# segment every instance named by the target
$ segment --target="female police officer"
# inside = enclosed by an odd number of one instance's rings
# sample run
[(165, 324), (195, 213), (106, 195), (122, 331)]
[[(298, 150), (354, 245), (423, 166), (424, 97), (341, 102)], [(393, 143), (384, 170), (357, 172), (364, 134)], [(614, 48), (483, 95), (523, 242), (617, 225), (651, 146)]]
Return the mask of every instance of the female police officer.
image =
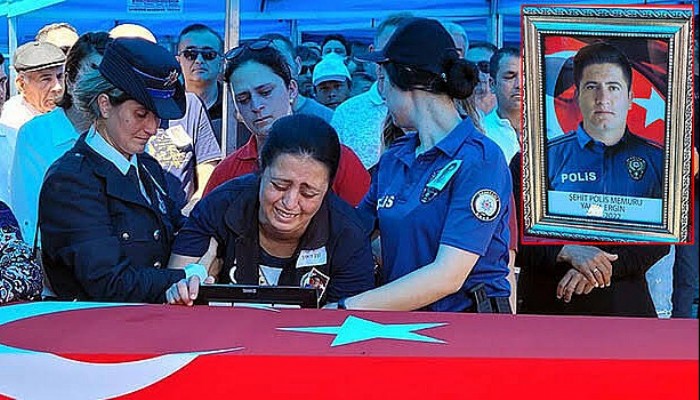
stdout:
[(462, 121), (453, 103), (453, 98), (467, 98), (476, 84), (476, 72), (458, 57), (452, 38), (437, 21), (416, 17), (398, 28), (381, 52), (369, 54), (368, 59), (380, 63), (379, 88), (396, 125), (416, 132), (396, 140), (381, 158), (369, 192), (359, 207), (377, 223), (380, 230), (383, 264), (381, 273), (385, 286), (337, 302), (340, 308), (364, 309), (414, 310), (424, 308), (434, 311), (468, 311), (476, 309), (469, 291), (482, 286), (487, 296), (505, 298), (510, 294), (507, 276), (511, 179), (505, 159), (497, 145), (477, 131), (469, 118)]
[(186, 271), (161, 269), (167, 265), (172, 237), (184, 221), (166, 195), (163, 173), (157, 161), (143, 153), (146, 144), (158, 127), (161, 119), (180, 119), (186, 110), (184, 90), (178, 79), (180, 68), (174, 57), (163, 48), (142, 39), (117, 39), (108, 46), (99, 67), (88, 66), (80, 72), (73, 93), (74, 100), (92, 116), (94, 125), (78, 139), (74, 147), (54, 163), (48, 171), (41, 191), (39, 216), (45, 269), (58, 298), (72, 299), (147, 302), (163, 302), (165, 290), (173, 283), (194, 272), (206, 277), (203, 266), (195, 266)]
[[(309, 286), (320, 288), (327, 299), (333, 301), (371, 289), (374, 283), (373, 266), (368, 230), (364, 228), (354, 209), (331, 192), (331, 184), (338, 168), (341, 151), (337, 135), (331, 126), (320, 118), (306, 115), (280, 117), (272, 126), (260, 155), (261, 172), (233, 179), (219, 186), (196, 205), (188, 222), (178, 235), (173, 248), (172, 266), (180, 266), (197, 260), (206, 253), (211, 237), (215, 238), (225, 265), (218, 275), (219, 281), (245, 284)], [(169, 289), (166, 296), (169, 303), (191, 304), (197, 293), (198, 278), (189, 280), (184, 279)]]

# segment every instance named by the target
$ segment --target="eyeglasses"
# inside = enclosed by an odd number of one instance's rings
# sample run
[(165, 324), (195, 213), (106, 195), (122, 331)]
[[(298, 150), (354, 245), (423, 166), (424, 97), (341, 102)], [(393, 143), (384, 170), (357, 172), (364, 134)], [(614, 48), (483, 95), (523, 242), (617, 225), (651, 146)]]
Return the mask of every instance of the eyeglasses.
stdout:
[(315, 64), (311, 65), (302, 65), (301, 68), (300, 75), (313, 74), (314, 68), (315, 68)]
[(224, 56), (225, 61), (224, 72), (224, 81), (228, 82), (228, 80), (232, 72), (236, 59), (249, 50), (252, 51), (259, 51), (270, 48), (275, 48), (272, 40), (262, 39), (264, 40), (258, 40), (248, 43), (243, 44), (228, 51)]
[(239, 46), (228, 51), (224, 56), (227, 62), (233, 61), (240, 56), (247, 50), (258, 51), (273, 47), (273, 40), (257, 40), (250, 43), (246, 43)]
[(219, 53), (215, 50), (186, 49), (179, 53), (179, 54), (188, 60), (192, 62), (196, 60), (200, 53), (205, 61), (211, 61), (219, 57)]

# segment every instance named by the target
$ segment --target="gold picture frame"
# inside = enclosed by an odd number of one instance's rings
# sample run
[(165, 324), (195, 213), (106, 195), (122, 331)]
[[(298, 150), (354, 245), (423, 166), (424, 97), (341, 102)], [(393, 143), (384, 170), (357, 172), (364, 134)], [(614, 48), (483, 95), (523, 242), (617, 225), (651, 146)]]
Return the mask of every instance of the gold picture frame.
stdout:
[[(650, 7), (558, 7), (524, 6), (522, 10), (523, 56), (523, 230), (525, 235), (589, 242), (686, 242), (690, 239), (693, 96), (692, 71), (692, 6)], [(574, 57), (582, 48), (600, 42), (607, 43), (626, 54), (632, 67), (632, 74), (628, 81), (630, 93), (628, 111), (610, 115), (624, 115), (624, 138), (639, 136), (646, 147), (612, 147), (602, 146), (602, 154), (591, 156), (598, 141), (586, 142), (586, 126), (596, 129), (613, 123), (598, 126), (600, 113), (593, 115), (592, 107), (597, 108), (614, 88), (587, 82), (576, 84), (574, 77)], [(647, 144), (661, 149), (660, 153), (650, 150), (651, 159), (633, 154), (648, 148)], [(600, 90), (601, 96), (587, 103), (586, 91)], [(634, 127), (644, 133), (629, 135)], [(650, 189), (636, 191), (646, 184)], [(580, 56), (578, 65), (586, 65)]]

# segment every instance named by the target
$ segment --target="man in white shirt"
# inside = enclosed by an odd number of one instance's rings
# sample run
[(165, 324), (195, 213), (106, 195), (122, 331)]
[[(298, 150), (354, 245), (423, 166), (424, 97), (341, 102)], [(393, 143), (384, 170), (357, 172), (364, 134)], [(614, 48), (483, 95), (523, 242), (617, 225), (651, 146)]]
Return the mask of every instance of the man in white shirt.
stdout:
[(0, 192), (7, 204), (11, 206), (9, 178), (14, 156), (18, 129), (25, 123), (36, 115), (42, 114), (52, 110), (63, 95), (63, 75), (65, 56), (61, 50), (51, 43), (30, 42), (19, 47), (14, 55), (13, 66), (17, 72), (16, 85), (20, 93), (12, 97), (4, 104), (0, 118), (0, 155), (3, 160), (0, 166)]
[(61, 49), (50, 43), (33, 41), (19, 47), (14, 55), (13, 66), (17, 72), (16, 83), (19, 93), (8, 100), (4, 105), (0, 121), (6, 125), (17, 130), (27, 121), (37, 115), (51, 111), (56, 107), (56, 103), (61, 99), (64, 91), (64, 70), (65, 56)]
[[(382, 138), (383, 123), (387, 114), (387, 108), (384, 101), (379, 93), (375, 82), (367, 92), (348, 99), (336, 108), (330, 124), (336, 129), (341, 142), (352, 149), (358, 156), (366, 168), (370, 168), (377, 163), (383, 149)], [(396, 29), (402, 22), (412, 16), (409, 14), (396, 14), (387, 18), (379, 25), (375, 34), (374, 42), (368, 50), (372, 52), (383, 47)]]
[(521, 109), (522, 99), (520, 91), (520, 50), (509, 46), (496, 51), (490, 60), (490, 72), (492, 80), (492, 89), (497, 98), (497, 107), (485, 116), (482, 123), (486, 136), (493, 140), (502, 150), (508, 163), (520, 151)]

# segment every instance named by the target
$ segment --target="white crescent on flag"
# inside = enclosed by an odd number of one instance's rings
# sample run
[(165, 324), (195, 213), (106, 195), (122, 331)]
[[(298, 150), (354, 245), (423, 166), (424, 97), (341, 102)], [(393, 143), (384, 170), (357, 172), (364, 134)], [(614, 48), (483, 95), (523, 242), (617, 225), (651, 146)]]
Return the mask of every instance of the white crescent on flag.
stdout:
[[(0, 355), (2, 355), (2, 368), (0, 368), (0, 394), (19, 399), (89, 399), (118, 397), (143, 389), (171, 375), (189, 364), (200, 355), (222, 353), (243, 349), (237, 348), (216, 350), (212, 351), (168, 354), (138, 361), (111, 363), (95, 363), (72, 360), (50, 353), (17, 348), (2, 344), (0, 338)], [(93, 303), (47, 303), (35, 302), (2, 307), (0, 314), (0, 325), (28, 318), (57, 312), (120, 306), (135, 306), (135, 304)], [(37, 377), (41, 377), (41, 383), (37, 383)]]

